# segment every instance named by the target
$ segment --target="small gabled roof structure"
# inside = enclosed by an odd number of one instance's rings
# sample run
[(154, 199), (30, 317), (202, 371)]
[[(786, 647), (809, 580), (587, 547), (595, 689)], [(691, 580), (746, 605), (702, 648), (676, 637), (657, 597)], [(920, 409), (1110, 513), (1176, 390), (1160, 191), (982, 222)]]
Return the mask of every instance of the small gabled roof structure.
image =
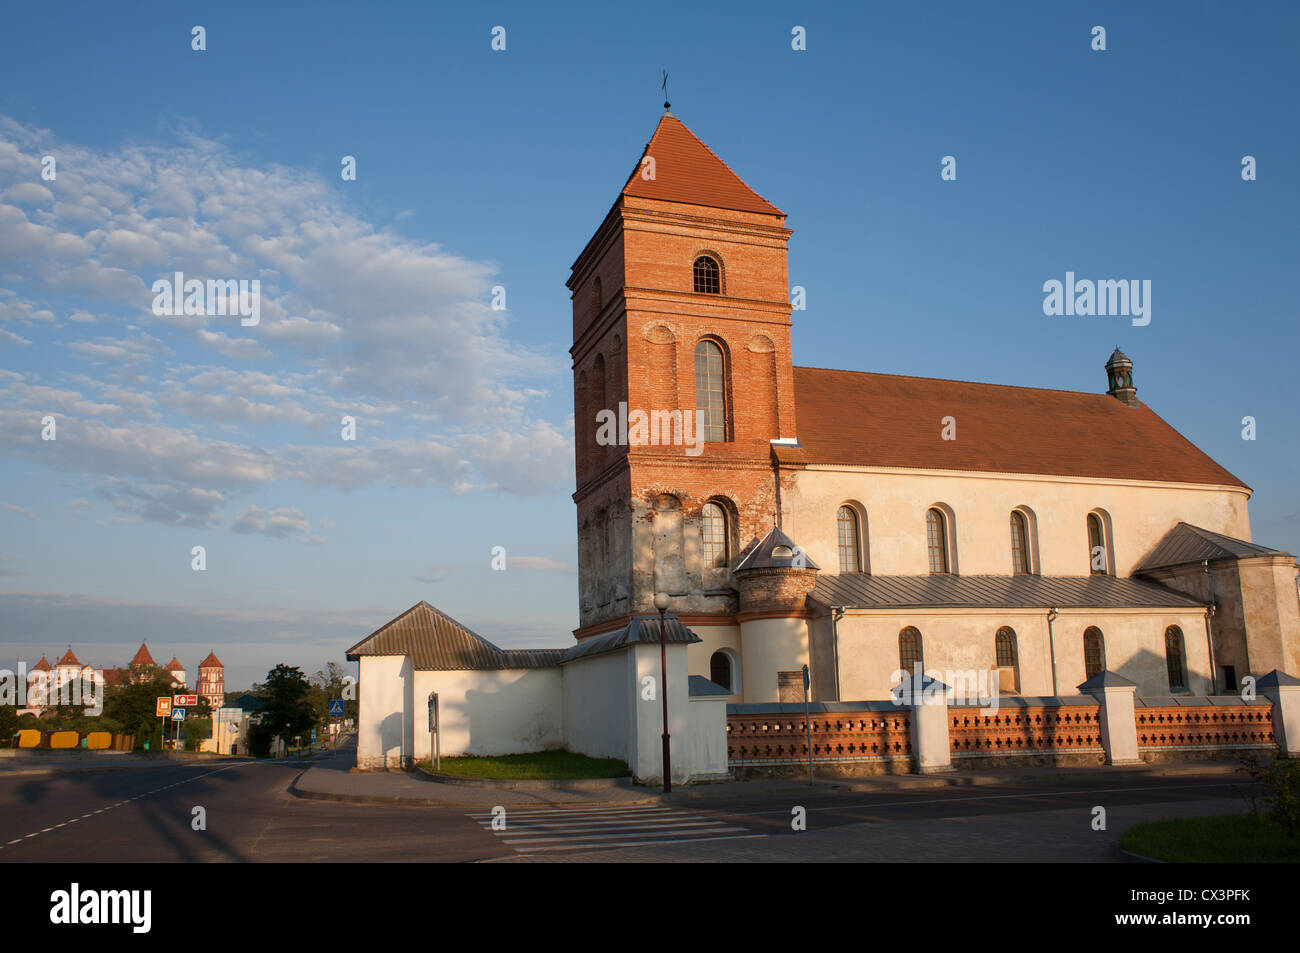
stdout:
[(1291, 554), (1214, 532), (1184, 522), (1180, 522), (1166, 534), (1135, 571), (1138, 573), (1216, 560), (1248, 558), (1258, 556), (1291, 556)]
[(443, 671), (491, 670), (547, 667), (558, 663), (564, 649), (504, 650), (422, 600), (347, 650), (346, 659), (357, 662), (362, 656), (409, 655), (415, 669)]
[(209, 654), (205, 659), (200, 662), (198, 667), (201, 669), (206, 668), (225, 668), (219, 660), (211, 650)]
[(51, 671), (52, 668), (45, 655), (42, 655), (40, 661), (33, 666), (32, 671)]
[(59, 660), (56, 664), (60, 667), (69, 666), (73, 666), (80, 667), (81, 665), (70, 647), (67, 651)]
[[(635, 644), (657, 644), (661, 641), (660, 618), (657, 614), (635, 615), (626, 625), (618, 629), (585, 638), (570, 648), (561, 651), (560, 664), (613, 651)], [(663, 641), (668, 644), (693, 644), (704, 641), (678, 620), (674, 613), (666, 613), (663, 619)]]
[(165, 667), (168, 671), (172, 671), (179, 670), (183, 671), (184, 667), (174, 655), (172, 659)]

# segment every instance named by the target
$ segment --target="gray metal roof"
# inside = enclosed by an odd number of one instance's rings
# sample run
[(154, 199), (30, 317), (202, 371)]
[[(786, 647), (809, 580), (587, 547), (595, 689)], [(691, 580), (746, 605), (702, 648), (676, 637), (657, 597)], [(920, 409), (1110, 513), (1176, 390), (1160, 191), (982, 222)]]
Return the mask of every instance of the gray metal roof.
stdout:
[(1184, 522), (1180, 522), (1166, 534), (1138, 568), (1137, 572), (1224, 559), (1236, 559), (1258, 556), (1292, 555), (1287, 553), (1206, 530)]
[(364, 656), (409, 655), (416, 670), (488, 670), (538, 668), (560, 664), (565, 649), (532, 649), (510, 650), (501, 649), (426, 602), (421, 601), (348, 650), (346, 658), (353, 662)]
[[(627, 625), (615, 630), (586, 638), (564, 651), (560, 662), (565, 663), (617, 650), (627, 645), (647, 643), (659, 644), (660, 638), (660, 616), (652, 615), (634, 616)], [(664, 639), (668, 644), (692, 644), (704, 641), (680, 622), (673, 613), (668, 613), (665, 618)]]
[[(621, 628), (585, 639), (567, 648), (533, 649), (502, 649), (422, 600), (348, 650), (346, 656), (350, 662), (365, 656), (386, 656), (409, 655), (416, 670), (428, 671), (528, 669), (550, 667), (616, 650), (632, 644), (659, 643), (659, 615), (636, 616)], [(665, 642), (691, 644), (703, 641), (669, 613), (665, 619)]]
[(808, 598), (822, 605), (852, 608), (1053, 608), (1101, 608), (1154, 607), (1161, 608), (1204, 607), (1204, 603), (1166, 587), (1142, 580), (1101, 575), (1070, 577), (1023, 575), (1008, 576), (936, 574), (913, 576), (886, 576), (861, 573), (847, 573), (820, 577)]
[(727, 696), (733, 694), (729, 689), (702, 676), (690, 675), (688, 679), (688, 695), (694, 697), (704, 697)]

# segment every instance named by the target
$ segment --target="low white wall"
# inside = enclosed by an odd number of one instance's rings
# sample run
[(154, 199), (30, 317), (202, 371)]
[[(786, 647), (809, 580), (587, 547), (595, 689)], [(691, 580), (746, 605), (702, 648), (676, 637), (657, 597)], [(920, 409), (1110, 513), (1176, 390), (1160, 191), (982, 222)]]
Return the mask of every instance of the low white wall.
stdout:
[[(704, 696), (689, 698), (688, 717), (683, 769), (688, 778), (725, 777), (728, 772), (726, 721), (727, 696)], [(675, 762), (678, 756), (674, 745), (673, 757)], [(677, 765), (674, 763), (674, 776), (677, 777)]]
[(564, 746), (564, 731), (562, 709), (561, 673), (557, 668), (484, 671), (415, 671), (413, 699), (414, 755), (416, 762), (430, 758), (431, 749), (428, 722), (428, 696), (435, 691), (439, 694), (440, 735), (439, 746), (441, 755), (452, 756), (467, 754), (488, 756), (537, 751)]
[(359, 705), (360, 713), (357, 742), (357, 766), (363, 769), (399, 768), (403, 766), (403, 758), (410, 756), (413, 736), (413, 726), (411, 714), (413, 693), (411, 664), (407, 656), (367, 656), (361, 658), (359, 684), (364, 687), (360, 693)]
[(595, 757), (618, 757), (630, 763), (630, 732), (636, 688), (627, 652), (619, 651), (571, 662), (560, 668), (563, 679), (564, 736), (569, 750)]

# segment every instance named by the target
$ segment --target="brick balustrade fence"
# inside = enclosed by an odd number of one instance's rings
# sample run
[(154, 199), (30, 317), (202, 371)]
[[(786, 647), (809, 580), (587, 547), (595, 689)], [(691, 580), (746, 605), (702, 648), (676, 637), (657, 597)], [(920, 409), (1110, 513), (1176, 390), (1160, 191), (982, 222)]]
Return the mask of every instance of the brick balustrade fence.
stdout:
[[(811, 704), (811, 735), (814, 763), (883, 760), (911, 757), (911, 710), (884, 702), (849, 705), (826, 703)], [(759, 711), (729, 712), (727, 716), (727, 742), (729, 763), (735, 766), (807, 762), (808, 747), (803, 706), (792, 704), (768, 704), (764, 705), (732, 705), (730, 709), (763, 709)]]
[(1148, 749), (1169, 749), (1247, 747), (1274, 747), (1273, 705), (1265, 699), (1248, 704), (1236, 698), (1220, 699), (1181, 699), (1181, 704), (1172, 699), (1137, 699), (1135, 710), (1138, 747)]
[(1024, 752), (1078, 751), (1102, 751), (1099, 717), (1100, 706), (1096, 703), (1089, 705), (1034, 705), (1002, 707), (994, 711), (975, 707), (949, 708), (949, 738), (952, 754), (998, 754)]

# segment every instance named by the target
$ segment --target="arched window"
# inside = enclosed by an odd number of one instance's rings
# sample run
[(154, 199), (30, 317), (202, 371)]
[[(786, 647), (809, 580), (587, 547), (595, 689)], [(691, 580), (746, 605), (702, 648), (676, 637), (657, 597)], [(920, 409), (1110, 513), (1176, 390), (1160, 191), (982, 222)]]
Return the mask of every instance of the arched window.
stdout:
[(715, 502), (705, 502), (702, 511), (702, 529), (704, 566), (711, 568), (725, 568), (728, 564), (728, 532), (726, 512), (722, 506)]
[(1176, 626), (1169, 626), (1165, 633), (1165, 646), (1167, 667), (1170, 691), (1188, 689), (1184, 659), (1184, 646), (1183, 635), (1180, 628)]
[(694, 288), (694, 293), (713, 294), (720, 294), (721, 287), (720, 276), (720, 267), (716, 260), (708, 256), (700, 256), (694, 262), (693, 268)]
[(697, 344), (694, 351), (695, 363), (697, 408), (703, 412), (702, 438), (709, 442), (721, 442), (726, 439), (725, 366), (722, 348), (714, 340), (704, 339)]
[(1027, 574), (1031, 572), (1028, 522), (1023, 512), (1014, 509), (1010, 514), (1011, 545), (1013, 566), (1013, 574)]
[(839, 560), (840, 573), (858, 572), (862, 571), (859, 542), (860, 538), (860, 528), (858, 515), (852, 506), (845, 505), (838, 508), (837, 516)]
[(948, 573), (950, 569), (948, 546), (948, 531), (946, 515), (939, 508), (932, 508), (927, 511), (927, 538), (929, 553), (929, 565), (931, 573)]
[(995, 656), (996, 666), (999, 670), (999, 690), (1019, 692), (1018, 653), (1016, 635), (1013, 629), (1004, 626), (998, 629), (995, 635)]
[(1103, 633), (1096, 627), (1090, 627), (1085, 630), (1083, 638), (1084, 646), (1085, 678), (1090, 678), (1106, 670), (1106, 665)]
[(899, 668), (910, 674), (919, 666), (924, 667), (921, 634), (915, 627), (909, 626), (900, 631), (899, 638)]
[(1109, 573), (1108, 549), (1103, 522), (1099, 514), (1090, 513), (1087, 518), (1087, 524), (1089, 551), (1089, 562), (1091, 574), (1098, 574), (1105, 575)]
[(722, 650), (714, 652), (710, 660), (710, 681), (734, 692), (732, 681), (732, 662), (730, 656)]

